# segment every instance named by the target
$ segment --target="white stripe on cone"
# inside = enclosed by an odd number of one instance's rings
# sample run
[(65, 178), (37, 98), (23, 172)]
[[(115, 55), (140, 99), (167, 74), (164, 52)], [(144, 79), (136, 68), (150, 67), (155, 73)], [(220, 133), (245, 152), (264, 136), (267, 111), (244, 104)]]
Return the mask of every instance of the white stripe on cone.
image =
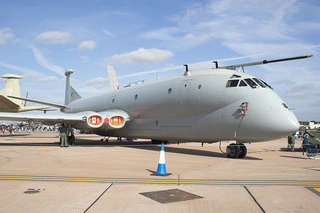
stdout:
[(163, 150), (161, 152), (160, 150), (159, 164), (165, 164), (165, 154)]

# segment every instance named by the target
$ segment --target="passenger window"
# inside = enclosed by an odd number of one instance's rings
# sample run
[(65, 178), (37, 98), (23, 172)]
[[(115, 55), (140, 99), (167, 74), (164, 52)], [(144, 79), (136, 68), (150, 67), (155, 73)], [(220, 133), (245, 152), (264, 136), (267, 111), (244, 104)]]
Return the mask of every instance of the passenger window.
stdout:
[(241, 79), (239, 86), (239, 87), (243, 87), (248, 85), (242, 80)]
[(226, 85), (226, 87), (237, 87), (239, 80), (229, 80)]
[(254, 78), (252, 79), (262, 87), (264, 88), (267, 86), (264, 84), (259, 80), (256, 78)]
[(246, 79), (244, 79), (247, 84), (253, 88), (256, 88), (258, 86), (252, 79), (248, 78)]

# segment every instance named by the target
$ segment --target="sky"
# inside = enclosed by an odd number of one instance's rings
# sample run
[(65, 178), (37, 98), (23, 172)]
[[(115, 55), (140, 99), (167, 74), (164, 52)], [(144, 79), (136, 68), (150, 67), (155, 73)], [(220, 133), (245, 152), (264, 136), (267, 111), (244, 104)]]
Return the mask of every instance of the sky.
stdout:
[[(137, 0), (133, 1), (85, 0), (52, 1), (44, 0), (20, 0), (10, 1), (0, 0), (0, 74), (12, 73), (25, 76), (20, 82), (22, 97), (28, 93), (29, 98), (62, 104), (64, 100), (65, 81), (64, 72), (70, 68), (75, 71), (72, 77), (73, 87), (84, 97), (101, 93), (109, 89), (106, 65), (115, 67), (121, 87), (139, 80), (152, 81), (158, 77), (163, 78), (183, 73), (184, 69), (183, 64), (189, 64), (191, 72), (206, 68), (213, 68), (212, 61), (216, 60), (225, 65), (310, 54), (315, 56), (307, 59), (259, 66), (247, 67), (245, 71), (266, 81), (294, 112), (299, 120), (313, 120), (320, 121), (320, 62), (319, 58), (320, 44), (320, 0), (275, 0), (271, 1), (249, 0), (177, 0), (147, 1)], [(5, 81), (0, 79), (0, 88), (4, 87)]]

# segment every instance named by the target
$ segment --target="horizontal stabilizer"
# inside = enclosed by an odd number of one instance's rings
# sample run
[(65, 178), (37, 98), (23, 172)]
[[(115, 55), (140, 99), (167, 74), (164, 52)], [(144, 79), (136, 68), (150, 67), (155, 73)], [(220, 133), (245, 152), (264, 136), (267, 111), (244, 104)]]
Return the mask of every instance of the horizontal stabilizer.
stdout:
[(19, 109), (20, 106), (15, 103), (6, 97), (7, 96), (0, 95), (0, 111), (5, 111), (13, 109)]
[(11, 98), (12, 98), (26, 101), (35, 103), (42, 104), (53, 107), (59, 108), (61, 109), (65, 109), (66, 107), (65, 105), (55, 104), (41, 101), (30, 99), (18, 97), (12, 96), (7, 96)]
[(221, 68), (235, 70), (236, 68), (250, 66), (260, 65), (264, 64), (280, 62), (292, 60), (295, 60), (308, 58), (314, 56), (312, 55), (303, 55), (305, 56), (300, 56), (285, 58), (270, 60), (257, 61), (257, 62), (246, 63), (233, 65), (223, 66), (225, 67), (218, 67)]

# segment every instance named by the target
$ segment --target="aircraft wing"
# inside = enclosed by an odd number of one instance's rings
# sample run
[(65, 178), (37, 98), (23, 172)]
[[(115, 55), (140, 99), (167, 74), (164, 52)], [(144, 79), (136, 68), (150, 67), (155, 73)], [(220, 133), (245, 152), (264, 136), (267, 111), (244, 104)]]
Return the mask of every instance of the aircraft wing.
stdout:
[(66, 114), (57, 114), (53, 115), (43, 114), (31, 114), (11, 113), (0, 113), (0, 120), (13, 121), (22, 121), (31, 123), (33, 122), (46, 124), (51, 125), (59, 123), (67, 123), (86, 122), (86, 118), (87, 114), (82, 113)]
[(14, 109), (19, 109), (19, 105), (18, 105), (6, 97), (2, 95), (0, 95), (0, 111), (4, 111)]
[(126, 112), (120, 109), (111, 109), (113, 110), (108, 110), (100, 112), (87, 111), (76, 113), (69, 113), (45, 114), (39, 114), (5, 113), (0, 113), (0, 120), (13, 121), (21, 121), (31, 123), (40, 123), (48, 125), (52, 125), (57, 124), (64, 123), (72, 125), (74, 127), (81, 129), (96, 129), (102, 127), (103, 124), (108, 125), (108, 128), (119, 129), (125, 126), (126, 122), (131, 121), (131, 116)]

